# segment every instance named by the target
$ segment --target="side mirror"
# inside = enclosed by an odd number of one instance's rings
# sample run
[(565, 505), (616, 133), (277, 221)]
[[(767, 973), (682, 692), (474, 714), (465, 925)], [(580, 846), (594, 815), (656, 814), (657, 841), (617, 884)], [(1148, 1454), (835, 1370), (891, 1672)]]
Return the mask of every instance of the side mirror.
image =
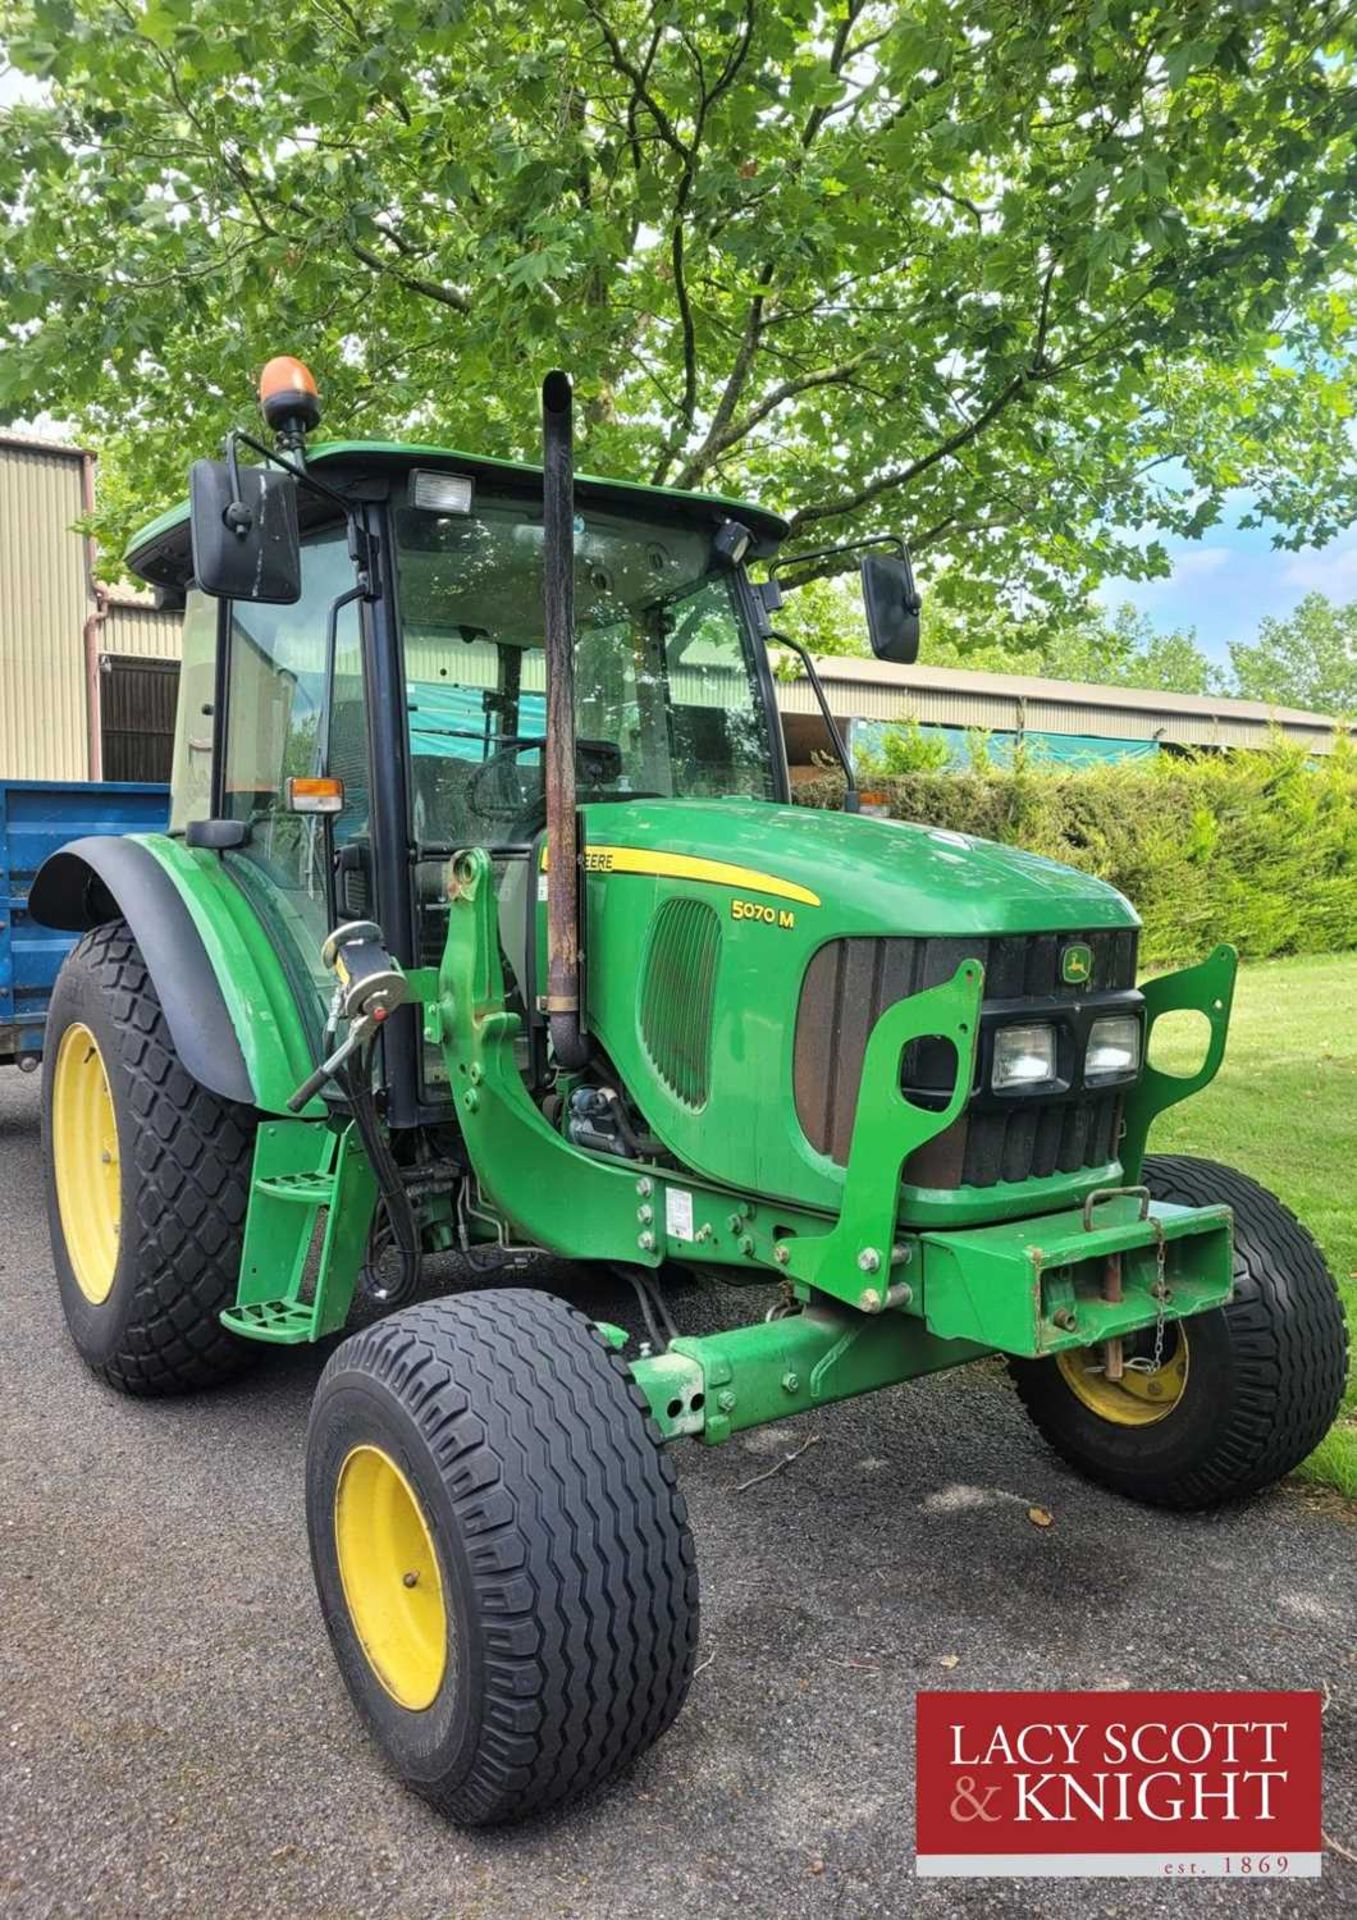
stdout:
[(194, 575), (199, 588), (208, 595), (267, 604), (293, 604), (301, 598), (300, 540), (296, 481), (289, 473), (261, 466), (238, 466), (235, 462), (200, 460), (193, 464), (190, 476), (190, 519)]
[(918, 657), (920, 601), (908, 557), (877, 553), (865, 555), (861, 563), (861, 584), (870, 644), (876, 658), (902, 664), (912, 664)]

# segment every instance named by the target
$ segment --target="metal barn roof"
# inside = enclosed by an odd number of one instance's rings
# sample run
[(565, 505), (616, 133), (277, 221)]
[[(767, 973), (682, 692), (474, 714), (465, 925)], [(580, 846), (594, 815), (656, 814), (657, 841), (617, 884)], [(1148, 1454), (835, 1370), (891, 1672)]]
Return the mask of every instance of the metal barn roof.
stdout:
[[(907, 667), (859, 657), (826, 657), (817, 661), (835, 720), (897, 721), (910, 715), (923, 724), (982, 729), (991, 732), (1052, 732), (1203, 748), (1262, 746), (1275, 728), (1317, 753), (1331, 752), (1338, 723), (1333, 717), (1264, 702), (1103, 685), (919, 664)], [(778, 682), (778, 696), (792, 747), (824, 736), (812, 690), (805, 678)]]

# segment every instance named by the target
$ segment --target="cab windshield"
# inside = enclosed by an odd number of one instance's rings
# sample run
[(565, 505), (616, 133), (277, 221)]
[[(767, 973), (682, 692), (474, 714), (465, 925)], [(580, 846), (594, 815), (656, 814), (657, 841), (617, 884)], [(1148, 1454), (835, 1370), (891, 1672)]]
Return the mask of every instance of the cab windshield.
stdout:
[[(575, 665), (579, 797), (591, 801), (646, 796), (773, 798), (771, 746), (750, 643), (730, 573), (709, 573), (710, 537), (689, 527), (590, 512), (575, 521)], [(478, 502), (471, 515), (446, 515), (408, 507), (395, 512), (398, 584), (404, 643), (414, 834), (421, 848), (523, 846), (546, 824), (543, 773), (545, 690), (541, 510), (530, 504)]]

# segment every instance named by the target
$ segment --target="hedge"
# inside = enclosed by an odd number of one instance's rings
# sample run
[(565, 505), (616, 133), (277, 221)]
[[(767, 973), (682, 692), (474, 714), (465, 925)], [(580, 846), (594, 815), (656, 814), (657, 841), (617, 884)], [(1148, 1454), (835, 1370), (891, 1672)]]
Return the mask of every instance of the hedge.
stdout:
[[(1010, 771), (984, 765), (967, 772), (915, 772), (871, 783), (885, 798), (891, 815), (1021, 846), (1101, 876), (1128, 896), (1145, 922), (1141, 957), (1150, 964), (1179, 963), (1199, 956), (1218, 941), (1231, 940), (1246, 959), (1357, 949), (1357, 750), (1342, 736), (1333, 754), (1315, 759), (1281, 740), (1266, 749), (1187, 758), (1172, 756), (1078, 771), (1048, 769), (1020, 757)], [(802, 804), (840, 806), (843, 781), (827, 774), (796, 791)]]

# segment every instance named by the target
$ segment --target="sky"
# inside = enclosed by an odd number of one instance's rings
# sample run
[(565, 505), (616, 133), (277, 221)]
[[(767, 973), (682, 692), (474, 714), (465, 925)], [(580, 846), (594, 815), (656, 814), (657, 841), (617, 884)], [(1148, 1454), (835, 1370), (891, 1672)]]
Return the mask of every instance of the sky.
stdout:
[(1149, 616), (1158, 629), (1195, 628), (1199, 644), (1211, 658), (1227, 665), (1230, 640), (1253, 641), (1262, 616), (1287, 617), (1306, 594), (1317, 591), (1338, 603), (1357, 600), (1357, 527), (1349, 528), (1322, 548), (1274, 549), (1268, 528), (1241, 530), (1236, 523), (1248, 507), (1247, 495), (1231, 495), (1221, 522), (1198, 541), (1166, 537), (1161, 540), (1174, 564), (1171, 576), (1153, 581), (1108, 580), (1097, 596), (1109, 608), (1128, 601)]

